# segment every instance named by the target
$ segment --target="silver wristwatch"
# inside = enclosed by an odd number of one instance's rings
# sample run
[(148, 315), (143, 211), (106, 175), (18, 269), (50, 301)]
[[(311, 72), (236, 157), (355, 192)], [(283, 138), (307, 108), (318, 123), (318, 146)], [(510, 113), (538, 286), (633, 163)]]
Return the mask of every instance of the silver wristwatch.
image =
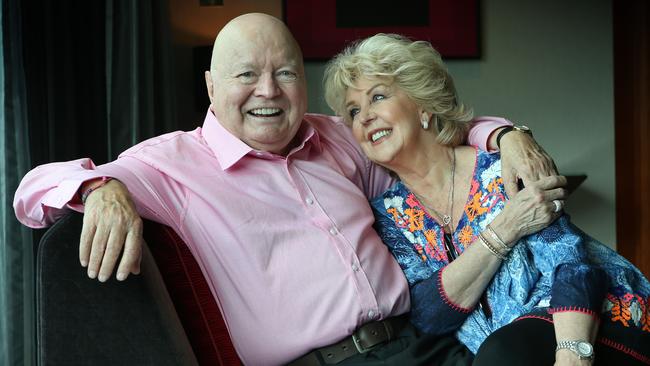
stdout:
[(580, 359), (593, 360), (594, 356), (593, 348), (592, 344), (586, 341), (561, 341), (557, 343), (556, 351), (562, 349), (567, 349), (572, 351), (578, 355)]

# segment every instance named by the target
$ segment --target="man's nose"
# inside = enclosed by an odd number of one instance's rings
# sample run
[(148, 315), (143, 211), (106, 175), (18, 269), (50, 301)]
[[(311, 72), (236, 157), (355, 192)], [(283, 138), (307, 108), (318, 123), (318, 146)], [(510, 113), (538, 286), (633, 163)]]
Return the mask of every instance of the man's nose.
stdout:
[(280, 89), (274, 76), (273, 75), (265, 74), (259, 79), (256, 90), (256, 95), (267, 98), (272, 98), (280, 94)]

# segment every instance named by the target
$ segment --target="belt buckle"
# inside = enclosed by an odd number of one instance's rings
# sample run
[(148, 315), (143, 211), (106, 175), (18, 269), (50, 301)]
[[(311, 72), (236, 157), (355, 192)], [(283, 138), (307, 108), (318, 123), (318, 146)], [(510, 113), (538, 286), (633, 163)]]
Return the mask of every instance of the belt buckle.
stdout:
[(360, 343), (361, 343), (361, 339), (358, 337), (356, 332), (355, 331), (352, 335), (353, 342), (357, 350), (360, 354), (363, 354), (369, 352), (374, 346), (366, 348), (363, 347)]

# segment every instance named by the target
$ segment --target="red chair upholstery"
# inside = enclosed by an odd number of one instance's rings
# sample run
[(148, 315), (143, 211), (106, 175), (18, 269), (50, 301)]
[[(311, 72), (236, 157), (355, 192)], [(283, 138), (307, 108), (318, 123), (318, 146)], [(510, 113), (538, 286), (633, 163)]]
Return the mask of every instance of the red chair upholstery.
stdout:
[(153, 222), (145, 221), (144, 230), (144, 237), (155, 260), (199, 364), (228, 366), (241, 364), (232, 344), (220, 310), (198, 265), (192, 254), (185, 244), (171, 228)]

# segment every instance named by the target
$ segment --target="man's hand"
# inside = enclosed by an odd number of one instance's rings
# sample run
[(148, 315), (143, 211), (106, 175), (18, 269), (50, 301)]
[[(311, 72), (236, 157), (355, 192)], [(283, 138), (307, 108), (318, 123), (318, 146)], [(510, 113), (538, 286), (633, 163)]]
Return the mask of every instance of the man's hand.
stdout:
[(502, 175), (504, 186), (507, 194), (511, 199), (519, 192), (518, 179), (522, 180), (525, 186), (544, 177), (558, 174), (555, 164), (551, 158), (540, 145), (539, 146), (530, 134), (514, 131), (505, 134), (501, 139), (501, 153)]
[(111, 275), (121, 253), (123, 252), (118, 268), (116, 278), (121, 281), (127, 278), (130, 273), (136, 274), (140, 273), (140, 263), (144, 241), (142, 237), (142, 221), (138, 214), (127, 189), (122, 183), (116, 180), (112, 180), (93, 191), (86, 199), (79, 251), (79, 257), (82, 267), (88, 267), (87, 272), (90, 278), (97, 278), (104, 283)]

